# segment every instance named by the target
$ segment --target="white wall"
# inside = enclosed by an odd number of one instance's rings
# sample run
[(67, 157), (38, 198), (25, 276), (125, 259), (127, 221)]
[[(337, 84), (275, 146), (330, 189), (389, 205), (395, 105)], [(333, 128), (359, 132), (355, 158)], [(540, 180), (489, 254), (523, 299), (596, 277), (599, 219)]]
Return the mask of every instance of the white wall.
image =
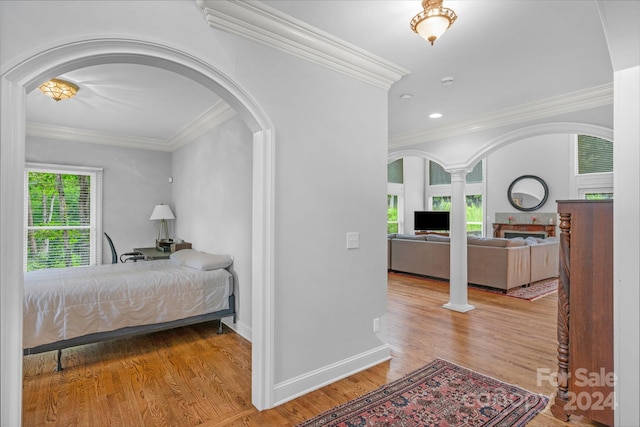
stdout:
[(212, 131), (178, 150), (172, 154), (171, 167), (173, 176), (172, 199), (176, 217), (175, 237), (192, 243), (193, 249), (213, 253), (227, 253), (234, 256), (234, 263), (237, 325), (229, 324), (237, 329), (244, 336), (251, 340), (251, 249), (252, 175), (252, 133), (237, 116)]
[(520, 213), (509, 202), (507, 198), (507, 190), (512, 181), (522, 175), (535, 175), (541, 178), (547, 183), (549, 190), (549, 195), (545, 204), (534, 213), (557, 213), (556, 200), (570, 198), (570, 188), (571, 162), (570, 158), (572, 135), (563, 135), (544, 135), (530, 138), (507, 145), (490, 154), (486, 160), (486, 188), (485, 235), (491, 236), (496, 212), (509, 212)]
[[(229, 40), (236, 50), (248, 54), (237, 58), (237, 78), (244, 82), (268, 112), (276, 127), (276, 202), (275, 325), (275, 381), (278, 400), (303, 391), (324, 378), (357, 370), (358, 365), (388, 354), (386, 339), (386, 219), (387, 93), (383, 91), (276, 51), (230, 36)], [(346, 232), (359, 232), (361, 248), (346, 250)], [(373, 318), (381, 318), (382, 332), (374, 333), (372, 327)]]
[[(27, 138), (25, 159), (29, 162), (50, 163), (65, 165), (103, 167), (103, 229), (112, 239), (118, 253), (131, 251), (135, 247), (145, 247), (154, 246), (157, 233), (157, 222), (148, 220), (155, 205), (160, 203), (169, 204), (171, 200), (171, 188), (168, 181), (171, 171), (171, 157), (170, 153), (64, 141), (32, 137)], [(111, 255), (108, 243), (103, 238), (103, 262), (111, 263)]]

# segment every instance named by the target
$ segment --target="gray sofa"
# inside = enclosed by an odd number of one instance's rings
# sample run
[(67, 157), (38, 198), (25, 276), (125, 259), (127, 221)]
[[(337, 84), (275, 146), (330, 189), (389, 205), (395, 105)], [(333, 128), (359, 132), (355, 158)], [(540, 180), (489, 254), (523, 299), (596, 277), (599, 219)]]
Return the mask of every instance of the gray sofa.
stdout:
[[(515, 238), (511, 239), (499, 238), (484, 238), (468, 237), (467, 242), (467, 276), (469, 283), (500, 289), (505, 291), (541, 280), (558, 276), (559, 258), (559, 247), (557, 239)], [(450, 246), (448, 237), (431, 234), (427, 235), (388, 235), (388, 270), (446, 279), (450, 279)]]

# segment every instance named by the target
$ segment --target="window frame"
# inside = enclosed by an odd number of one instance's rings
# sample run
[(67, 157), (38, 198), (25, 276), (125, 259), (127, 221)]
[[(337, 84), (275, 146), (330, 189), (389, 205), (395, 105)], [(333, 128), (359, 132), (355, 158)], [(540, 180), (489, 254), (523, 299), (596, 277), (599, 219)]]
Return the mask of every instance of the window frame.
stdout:
[(614, 188), (614, 179), (613, 172), (603, 172), (597, 173), (579, 174), (578, 167), (578, 134), (572, 134), (570, 158), (572, 163), (570, 169), (570, 186), (571, 198), (578, 199), (584, 199), (586, 193), (596, 192), (601, 193), (612, 193), (615, 197)]
[[(388, 183), (387, 196), (397, 196), (398, 218), (397, 224), (398, 226), (398, 233), (400, 234), (404, 233), (404, 185), (396, 183)], [(387, 224), (391, 223), (387, 219)]]
[[(485, 232), (488, 228), (485, 223), (486, 211), (486, 170), (487, 164), (486, 159), (481, 159), (482, 165), (482, 182), (465, 183), (465, 197), (478, 195), (482, 197), (482, 205), (483, 219), (481, 222), (481, 235), (485, 236)], [(427, 160), (426, 165), (427, 169), (425, 175), (426, 184), (425, 187), (425, 206), (428, 211), (433, 209), (432, 197), (452, 197), (452, 184), (441, 184), (431, 185), (429, 172), (430, 162), (438, 163), (432, 160)], [(469, 223), (468, 220), (466, 223), (468, 228)]]
[(23, 271), (27, 271), (28, 243), (28, 220), (29, 174), (31, 172), (76, 175), (87, 175), (91, 177), (90, 182), (90, 223), (89, 227), (90, 243), (89, 265), (96, 265), (102, 263), (102, 241), (100, 237), (102, 234), (102, 198), (103, 176), (103, 168), (67, 165), (26, 162), (24, 172), (24, 186), (23, 193), (24, 211), (23, 234)]

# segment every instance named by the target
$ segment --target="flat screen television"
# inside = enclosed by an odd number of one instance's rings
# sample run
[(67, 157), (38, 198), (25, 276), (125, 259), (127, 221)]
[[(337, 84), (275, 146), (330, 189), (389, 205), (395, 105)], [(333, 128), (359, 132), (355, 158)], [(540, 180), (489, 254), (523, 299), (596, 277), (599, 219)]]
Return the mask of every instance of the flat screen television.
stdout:
[(419, 231), (450, 231), (450, 211), (414, 211), (414, 230)]

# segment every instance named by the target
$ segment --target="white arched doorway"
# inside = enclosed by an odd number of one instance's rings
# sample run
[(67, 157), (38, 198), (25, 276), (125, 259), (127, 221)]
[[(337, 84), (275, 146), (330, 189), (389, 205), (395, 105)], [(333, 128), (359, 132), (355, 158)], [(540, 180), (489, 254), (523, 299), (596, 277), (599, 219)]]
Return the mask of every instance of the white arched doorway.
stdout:
[[(419, 148), (399, 149), (388, 154), (388, 163), (407, 157), (415, 157), (436, 162), (448, 172), (469, 171), (481, 160), (502, 147), (533, 137), (546, 135), (569, 134), (583, 134), (597, 137), (612, 141), (613, 137), (612, 129), (586, 123), (574, 122), (556, 122), (552, 123), (543, 123), (524, 127), (505, 133), (479, 145), (476, 151), (468, 151), (456, 150), (455, 146), (451, 146), (451, 152), (430, 152), (426, 149)], [(457, 249), (451, 244), (451, 271), (461, 270), (466, 271), (467, 266), (465, 250), (466, 246), (464, 239), (464, 222), (460, 222), (457, 228), (459, 237)], [(451, 301), (456, 300), (464, 303), (466, 299), (466, 279), (454, 280), (452, 276), (451, 285)], [(464, 214), (464, 208), (458, 205), (451, 210), (457, 209), (458, 217)], [(457, 226), (452, 223), (452, 230)]]
[(26, 94), (49, 76), (92, 65), (115, 63), (130, 63), (162, 68), (190, 78), (216, 93), (235, 110), (253, 133), (252, 292), (252, 403), (260, 410), (273, 406), (273, 308), (274, 164), (274, 130), (268, 116), (248, 93), (213, 66), (187, 53), (156, 43), (127, 39), (94, 39), (69, 43), (46, 50), (10, 67), (2, 76), (0, 98), (0, 234), (0, 280), (1, 384), (0, 394), (2, 398), (1, 425), (20, 425), (21, 416), (22, 344), (23, 275), (22, 270), (23, 179), (24, 173)]

